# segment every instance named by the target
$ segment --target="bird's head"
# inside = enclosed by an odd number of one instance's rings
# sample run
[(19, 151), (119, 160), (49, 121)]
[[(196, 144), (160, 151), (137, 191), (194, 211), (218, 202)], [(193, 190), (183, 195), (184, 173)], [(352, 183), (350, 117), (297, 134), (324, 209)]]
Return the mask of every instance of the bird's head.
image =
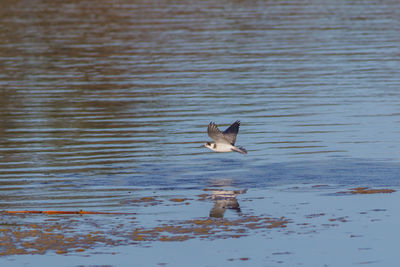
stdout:
[(211, 148), (212, 146), (211, 142), (206, 142), (204, 145), (204, 147)]

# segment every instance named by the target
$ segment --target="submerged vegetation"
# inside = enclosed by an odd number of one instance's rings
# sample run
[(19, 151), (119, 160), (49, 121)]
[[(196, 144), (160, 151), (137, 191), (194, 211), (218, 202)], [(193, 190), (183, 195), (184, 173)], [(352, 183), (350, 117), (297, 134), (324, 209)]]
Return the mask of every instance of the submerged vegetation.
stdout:
[[(325, 207), (321, 207), (316, 213), (306, 214), (297, 214), (292, 212), (278, 211), (284, 213), (277, 216), (268, 215), (263, 212), (269, 209), (268, 205), (276, 205), (276, 202), (269, 202), (267, 198), (258, 196), (237, 199), (238, 195), (245, 194), (246, 190), (234, 191), (205, 189), (205, 193), (187, 198), (155, 195), (151, 196), (138, 196), (120, 204), (138, 211), (137, 213), (76, 211), (25, 211), (4, 211), (0, 213), (0, 256), (28, 254), (37, 254), (54, 253), (58, 254), (71, 253), (83, 253), (100, 246), (119, 246), (123, 245), (150, 246), (155, 242), (178, 242), (193, 239), (203, 240), (234, 239), (255, 235), (268, 236), (270, 231), (282, 231), (286, 234), (297, 233), (315, 233), (316, 229), (328, 229), (352, 221), (351, 214), (332, 217), (333, 213), (328, 213)], [(196, 209), (196, 205), (203, 205), (208, 203), (211, 210), (209, 216), (196, 216), (186, 219), (185, 212), (181, 212), (178, 219), (173, 213), (178, 209), (188, 210)], [(339, 192), (331, 196), (365, 194), (394, 193), (394, 189), (372, 189), (365, 187), (357, 187), (344, 192)], [(258, 215), (251, 208), (255, 201), (260, 201), (264, 204), (258, 208)], [(238, 201), (246, 203), (244, 212)], [(164, 208), (168, 209), (167, 213), (158, 213)], [(307, 202), (299, 202), (300, 206), (307, 205)], [(363, 211), (358, 214), (366, 215), (369, 211)], [(385, 209), (372, 209), (373, 213)], [(149, 213), (153, 216), (150, 220), (146, 218)], [(353, 233), (350, 237), (358, 236)], [(225, 214), (226, 209), (231, 211)]]
[[(72, 218), (56, 218), (40, 223), (30, 223), (18, 225), (11, 223), (3, 223), (0, 232), (0, 256), (24, 254), (43, 254), (51, 251), (60, 254), (72, 252), (83, 252), (98, 245), (107, 246), (127, 245), (131, 243), (162, 241), (162, 242), (173, 241), (183, 241), (196, 238), (212, 240), (216, 239), (237, 238), (248, 235), (253, 231), (261, 229), (286, 228), (290, 220), (283, 217), (275, 219), (274, 218), (254, 216), (247, 216), (230, 220), (226, 219), (202, 218), (180, 221), (169, 221), (158, 226), (152, 227), (136, 226), (136, 218), (132, 218), (130, 225), (116, 225), (112, 228), (105, 231), (97, 229), (93, 230), (83, 231), (79, 228), (80, 222)], [(10, 216), (20, 216), (2, 212), (2, 220), (11, 220)], [(90, 218), (96, 220), (101, 220), (101, 218)]]
[(358, 188), (353, 188), (348, 191), (342, 192), (337, 192), (340, 194), (375, 194), (388, 193), (392, 193), (397, 191), (393, 189), (371, 189), (367, 187), (356, 187)]

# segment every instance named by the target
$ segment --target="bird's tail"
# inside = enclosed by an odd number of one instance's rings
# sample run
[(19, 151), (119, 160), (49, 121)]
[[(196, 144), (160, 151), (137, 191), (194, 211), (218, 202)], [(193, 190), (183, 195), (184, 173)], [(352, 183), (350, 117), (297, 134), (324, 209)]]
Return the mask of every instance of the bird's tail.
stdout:
[(233, 151), (243, 154), (247, 154), (247, 150), (246, 149), (242, 147), (238, 147), (234, 146), (232, 149), (232, 151)]

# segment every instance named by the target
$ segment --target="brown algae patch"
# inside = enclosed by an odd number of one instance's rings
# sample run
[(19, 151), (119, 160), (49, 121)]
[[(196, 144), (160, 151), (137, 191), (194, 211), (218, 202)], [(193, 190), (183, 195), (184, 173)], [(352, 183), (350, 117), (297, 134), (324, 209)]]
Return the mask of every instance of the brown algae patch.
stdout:
[(246, 217), (232, 220), (222, 219), (215, 219), (205, 218), (173, 222), (159, 226), (150, 228), (137, 228), (132, 232), (131, 237), (134, 241), (183, 241), (196, 238), (212, 240), (222, 238), (238, 238), (247, 235), (251, 230), (279, 228), (285, 228), (290, 221), (283, 217), (275, 219), (274, 218), (253, 216)]
[(197, 195), (198, 199), (198, 201), (205, 201), (211, 198), (212, 197), (208, 194), (204, 193), (205, 194), (201, 194)]
[[(144, 242), (179, 242), (191, 239), (212, 240), (234, 238), (240, 238), (251, 234), (257, 231), (268, 231), (268, 229), (285, 229), (290, 220), (284, 217), (276, 218), (261, 216), (244, 216), (234, 219), (218, 219), (206, 217), (186, 220), (169, 220), (154, 227), (138, 226), (136, 220), (122, 224), (115, 222), (105, 228), (97, 222), (99, 216), (79, 220), (64, 216), (57, 220), (49, 220), (45, 218), (39, 223), (27, 223), (21, 224), (5, 223), (0, 230), (0, 256), (30, 254), (44, 254), (50, 252), (58, 254), (79, 253), (100, 246), (115, 246), (131, 244), (138, 244)], [(3, 212), (2, 220), (17, 220), (27, 215), (11, 215)], [(81, 227), (84, 221), (86, 226)], [(37, 220), (37, 216), (31, 218)]]
[(179, 203), (184, 202), (189, 200), (191, 199), (185, 198), (173, 198), (169, 199), (169, 201)]
[(335, 221), (344, 223), (347, 222), (348, 222), (348, 216), (344, 216), (346, 217), (331, 218), (328, 220), (331, 222), (335, 222)]
[[(88, 250), (101, 246), (116, 246), (133, 244), (147, 246), (151, 242), (180, 242), (192, 239), (209, 240), (239, 238), (256, 233), (271, 231), (271, 229), (285, 229), (291, 221), (284, 217), (275, 218), (264, 215), (257, 216), (243, 215), (237, 206), (234, 212), (239, 212), (240, 216), (228, 219), (224, 218), (205, 217), (182, 219), (171, 219), (155, 218), (152, 225), (141, 224), (137, 217), (121, 218), (125, 213), (98, 214), (94, 216), (87, 217), (79, 213), (76, 217), (72, 214), (34, 213), (12, 213), (4, 211), (0, 214), (3, 222), (0, 226), (0, 256), (24, 254), (39, 254), (52, 253), (57, 254), (80, 253), (88, 253)], [(178, 205), (188, 205), (193, 198), (170, 197), (163, 199), (157, 196), (140, 196), (121, 202), (123, 204), (144, 207), (159, 205), (167, 207)], [(199, 198), (216, 202), (220, 201), (235, 200), (236, 195), (246, 191), (218, 190), (213, 190), (212, 195), (202, 194)], [(227, 204), (225, 208), (232, 208)], [(171, 201), (176, 204), (170, 205)]]
[(163, 203), (163, 200), (156, 199), (155, 197), (147, 196), (139, 198), (138, 198), (121, 202), (121, 204), (126, 205), (131, 205), (129, 204), (137, 205), (146, 206), (144, 207), (150, 206), (154, 206), (159, 205)]
[(227, 261), (233, 262), (234, 261), (238, 260), (243, 261), (247, 261), (251, 259), (247, 257), (242, 257), (240, 258), (236, 258), (238, 259), (232, 258), (227, 259)]
[(27, 224), (22, 226), (12, 227), (0, 230), (0, 256), (31, 254), (44, 254), (50, 251), (52, 251), (58, 254), (64, 254), (70, 251), (83, 252), (87, 249), (94, 247), (97, 242), (105, 245), (116, 245), (116, 243), (113, 239), (106, 237), (106, 234), (101, 232), (90, 232), (86, 234), (82, 233), (72, 233), (66, 229), (61, 225), (35, 224)]
[(373, 194), (388, 193), (392, 193), (397, 191), (393, 189), (371, 189), (367, 187), (356, 187), (358, 188), (353, 188), (348, 191), (341, 192), (337, 192), (337, 194)]
[(325, 214), (325, 213), (319, 213), (315, 214), (311, 214), (304, 216), (308, 219), (321, 217), (326, 215)]

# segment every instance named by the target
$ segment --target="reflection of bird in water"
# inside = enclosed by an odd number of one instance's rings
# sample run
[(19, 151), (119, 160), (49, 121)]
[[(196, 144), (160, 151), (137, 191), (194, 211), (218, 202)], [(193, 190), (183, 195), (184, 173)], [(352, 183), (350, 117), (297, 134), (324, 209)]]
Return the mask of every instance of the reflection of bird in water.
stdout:
[(210, 217), (219, 218), (223, 218), (226, 209), (232, 209), (239, 213), (240, 215), (241, 211), (237, 198), (236, 200), (236, 197), (240, 194), (242, 194), (247, 192), (247, 189), (242, 190), (216, 190), (212, 191), (212, 196), (210, 197), (216, 201), (213, 207), (210, 212)]
[(247, 154), (247, 150), (242, 147), (235, 146), (236, 137), (239, 131), (240, 121), (236, 121), (229, 127), (223, 132), (220, 131), (217, 126), (214, 122), (210, 122), (208, 126), (208, 135), (216, 142), (207, 142), (204, 146), (209, 148), (217, 152), (230, 152), (234, 151), (243, 154)]

